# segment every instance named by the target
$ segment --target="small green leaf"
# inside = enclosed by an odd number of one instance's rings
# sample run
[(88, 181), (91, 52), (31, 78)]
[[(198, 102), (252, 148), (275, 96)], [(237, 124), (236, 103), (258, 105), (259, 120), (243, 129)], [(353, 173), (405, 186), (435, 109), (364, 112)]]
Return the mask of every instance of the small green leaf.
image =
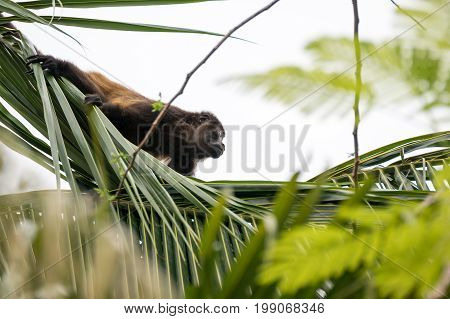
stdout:
[(160, 100), (155, 102), (151, 104), (152, 108), (152, 112), (156, 112), (160, 111), (164, 108), (165, 104), (161, 101)]

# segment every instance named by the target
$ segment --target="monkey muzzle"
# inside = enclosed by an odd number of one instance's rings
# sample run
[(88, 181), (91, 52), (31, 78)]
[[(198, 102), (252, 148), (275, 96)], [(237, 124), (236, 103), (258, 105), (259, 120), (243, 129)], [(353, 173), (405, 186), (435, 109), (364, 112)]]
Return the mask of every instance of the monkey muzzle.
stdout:
[(198, 150), (198, 158), (201, 159), (209, 158), (210, 157), (216, 159), (222, 156), (225, 150), (225, 145), (222, 143), (215, 143), (213, 144), (209, 144), (202, 147)]
[(225, 145), (222, 143), (218, 144), (215, 144), (211, 146), (211, 151), (209, 155), (213, 158), (216, 159), (222, 156), (225, 150)]

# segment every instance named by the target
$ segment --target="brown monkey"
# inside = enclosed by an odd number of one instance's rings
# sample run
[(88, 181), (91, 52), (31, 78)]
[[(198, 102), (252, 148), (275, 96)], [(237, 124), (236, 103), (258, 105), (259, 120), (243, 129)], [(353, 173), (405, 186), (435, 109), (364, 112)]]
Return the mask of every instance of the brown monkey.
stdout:
[[(159, 113), (151, 108), (155, 101), (144, 96), (119, 84), (96, 72), (84, 72), (72, 63), (58, 59), (50, 55), (42, 55), (38, 50), (39, 54), (28, 58), (28, 64), (39, 63), (45, 71), (57, 77), (64, 77), (76, 86), (86, 96), (85, 104), (98, 106), (109, 119), (128, 140), (136, 145), (140, 143)], [(156, 157), (170, 159), (169, 166), (178, 172), (185, 175), (193, 175), (198, 162), (210, 157), (217, 158), (223, 154), (225, 147), (222, 141), (225, 135), (224, 129), (220, 121), (210, 112), (188, 112), (172, 105), (149, 142), (144, 149)], [(13, 24), (5, 22), (0, 26), (17, 30)]]
[[(98, 106), (123, 135), (132, 143), (139, 144), (160, 112), (153, 111), (152, 106), (155, 101), (145, 97), (136, 92), (121, 85), (96, 72), (84, 72), (70, 62), (61, 60), (49, 55), (36, 55), (28, 58), (28, 64), (39, 62), (44, 70), (56, 77), (64, 77), (76, 86), (80, 91), (86, 95), (85, 103)], [(188, 112), (172, 105), (144, 150), (159, 158), (170, 158), (169, 166), (183, 175), (193, 175), (195, 169), (198, 162), (210, 157), (217, 158), (223, 154), (225, 147), (222, 141), (225, 135), (224, 129), (220, 121), (210, 112)]]

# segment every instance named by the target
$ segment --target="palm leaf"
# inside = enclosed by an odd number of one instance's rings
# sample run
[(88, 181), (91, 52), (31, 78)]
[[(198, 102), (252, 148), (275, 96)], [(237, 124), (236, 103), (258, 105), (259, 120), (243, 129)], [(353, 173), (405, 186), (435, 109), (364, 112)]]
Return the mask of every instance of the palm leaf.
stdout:
[[(377, 188), (384, 189), (411, 190), (415, 189), (428, 191), (437, 189), (439, 185), (433, 185), (435, 171), (441, 170), (448, 166), (449, 161), (450, 137), (450, 131), (445, 131), (416, 137), (390, 144), (372, 151), (361, 156), (361, 165), (362, 171), (360, 175), (362, 181), (364, 176), (373, 175), (378, 179)], [(352, 178), (353, 161), (350, 160), (324, 172), (309, 181), (312, 182), (322, 179), (328, 179), (337, 185), (344, 186), (350, 186), (354, 184)]]
[[(34, 65), (34, 76), (26, 75), (25, 58), (33, 53), (31, 45), (27, 39), (7, 36), (0, 44), (0, 85), (2, 96), (8, 104), (18, 112), (27, 122), (45, 137), (43, 139), (35, 137), (5, 108), (1, 108), (3, 116), (0, 120), (7, 128), (8, 134), (1, 135), (0, 139), (11, 145), (16, 144), (15, 148), (55, 173), (58, 179), (63, 178), (68, 181), (76, 198), (80, 197), (78, 187), (97, 187), (103, 195), (112, 191), (125, 170), (136, 147), (124, 138), (98, 109), (94, 108), (85, 113), (83, 103), (84, 97), (72, 84), (65, 80), (56, 80), (51, 76), (43, 74), (40, 66)], [(194, 264), (199, 262), (196, 253), (200, 240), (199, 234), (205, 214), (209, 214), (211, 208), (217, 204), (216, 198), (220, 192), (197, 181), (186, 178), (173, 171), (145, 152), (141, 152), (135, 165), (127, 178), (125, 185), (128, 203), (116, 209), (110, 204), (110, 211), (118, 221), (123, 211), (131, 211), (142, 227), (148, 246), (160, 247), (163, 242), (165, 246), (165, 256), (176, 256), (165, 261), (165, 265), (172, 272), (180, 271), (179, 278), (186, 279), (188, 271), (179, 265), (190, 259)], [(235, 212), (244, 210), (246, 215), (257, 218), (266, 212), (264, 208), (260, 208), (243, 202), (237, 198), (230, 198), (228, 207), (225, 212), (233, 227), (223, 224), (224, 236), (232, 236), (234, 241), (243, 242), (235, 233), (236, 226), (243, 227), (249, 232), (254, 231), (254, 226)], [(171, 192), (174, 192), (197, 210), (203, 213), (203, 217), (195, 220), (195, 224), (182, 208), (177, 207)], [(157, 240), (155, 230), (160, 228), (163, 241)], [(170, 186), (170, 192), (162, 182)], [(172, 264), (174, 260), (178, 263), (176, 267)]]
[[(217, 0), (113, 0), (60, 0), (56, 2), (63, 6), (61, 7), (70, 8), (88, 8), (111, 7), (139, 6), (160, 5), (182, 4), (197, 3), (211, 1), (219, 1)], [(50, 0), (39, 0), (35, 1), (27, 1), (19, 2), (19, 4), (28, 9), (39, 9), (50, 8), (54, 6), (54, 1)]]
[[(72, 17), (61, 17), (55, 18), (48, 16), (42, 16), (43, 21), (47, 24), (68, 26), (85, 28), (109, 30), (143, 32), (160, 32), (183, 33), (190, 33), (214, 35), (218, 36), (221, 34), (199, 30), (166, 26), (137, 23), (130, 23), (86, 18)], [(7, 22), (15, 21), (24, 22), (35, 22), (34, 20), (30, 20), (22, 17), (4, 17), (0, 19), (0, 24), (2, 21)]]
[[(0, 17), (3, 11), (18, 17), (22, 18), (26, 21), (34, 22), (42, 24), (49, 24), (43, 18), (24, 8), (18, 4), (10, 0), (0, 0)], [(79, 43), (77, 40), (62, 30), (53, 25), (49, 25), (54, 29), (66, 35), (78, 43)]]
[[(41, 9), (54, 6), (56, 2), (52, 0), (48, 1), (38, 1), (22, 2), (16, 3), (10, 0), (0, 0), (0, 25), (3, 22), (19, 21), (24, 22), (36, 22), (41, 24), (48, 25), (68, 36), (79, 43), (78, 41), (68, 34), (54, 25), (61, 25), (97, 29), (127, 31), (144, 32), (163, 32), (192, 33), (214, 35), (220, 35), (222, 34), (211, 32), (184, 28), (138, 23), (130, 23), (104, 20), (73, 17), (58, 17), (56, 20), (54, 16), (38, 16), (29, 9)], [(215, 0), (205, 0), (153, 1), (103, 1), (105, 0), (91, 1), (78, 0), (62, 1), (58, 0), (57, 2), (64, 7), (83, 8), (89, 8), (118, 6), (123, 7), (129, 5), (158, 5), (183, 4), (208, 1), (217, 1)], [(3, 11), (13, 15), (9, 17), (3, 17), (1, 13)]]

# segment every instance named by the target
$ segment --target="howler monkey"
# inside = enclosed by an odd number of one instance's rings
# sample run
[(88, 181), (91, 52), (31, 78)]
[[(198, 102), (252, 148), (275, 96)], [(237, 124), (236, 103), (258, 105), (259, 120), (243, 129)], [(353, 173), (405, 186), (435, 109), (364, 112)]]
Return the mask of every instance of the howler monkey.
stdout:
[[(160, 112), (153, 110), (154, 100), (148, 98), (109, 79), (100, 73), (83, 71), (73, 64), (56, 58), (50, 55), (43, 55), (38, 50), (38, 55), (28, 57), (28, 64), (39, 63), (46, 72), (57, 77), (64, 77), (76, 86), (86, 96), (85, 105), (96, 105), (128, 140), (136, 145), (140, 143)], [(219, 158), (226, 149), (222, 141), (225, 135), (224, 128), (216, 116), (208, 112), (190, 112), (171, 105), (149, 142), (145, 145), (144, 149), (156, 157), (162, 159), (170, 159), (169, 167), (184, 175), (193, 175), (198, 162), (210, 157)], [(4, 23), (0, 26), (16, 30), (15, 26), (10, 23)]]
[[(86, 96), (85, 104), (98, 106), (119, 131), (132, 143), (139, 144), (160, 112), (156, 112), (151, 108), (155, 101), (145, 97), (136, 92), (121, 85), (96, 72), (85, 72), (81, 70), (72, 63), (58, 59), (50, 55), (39, 55), (28, 57), (28, 64), (37, 63), (41, 64), (42, 68), (50, 74), (57, 77), (64, 77), (76, 86)], [(208, 112), (188, 112), (177, 107), (171, 106), (150, 141), (143, 149), (159, 158), (170, 158), (169, 167), (184, 175), (192, 175), (198, 162), (210, 157), (218, 158), (223, 154), (225, 147), (222, 141), (225, 135), (224, 128), (216, 116)]]

